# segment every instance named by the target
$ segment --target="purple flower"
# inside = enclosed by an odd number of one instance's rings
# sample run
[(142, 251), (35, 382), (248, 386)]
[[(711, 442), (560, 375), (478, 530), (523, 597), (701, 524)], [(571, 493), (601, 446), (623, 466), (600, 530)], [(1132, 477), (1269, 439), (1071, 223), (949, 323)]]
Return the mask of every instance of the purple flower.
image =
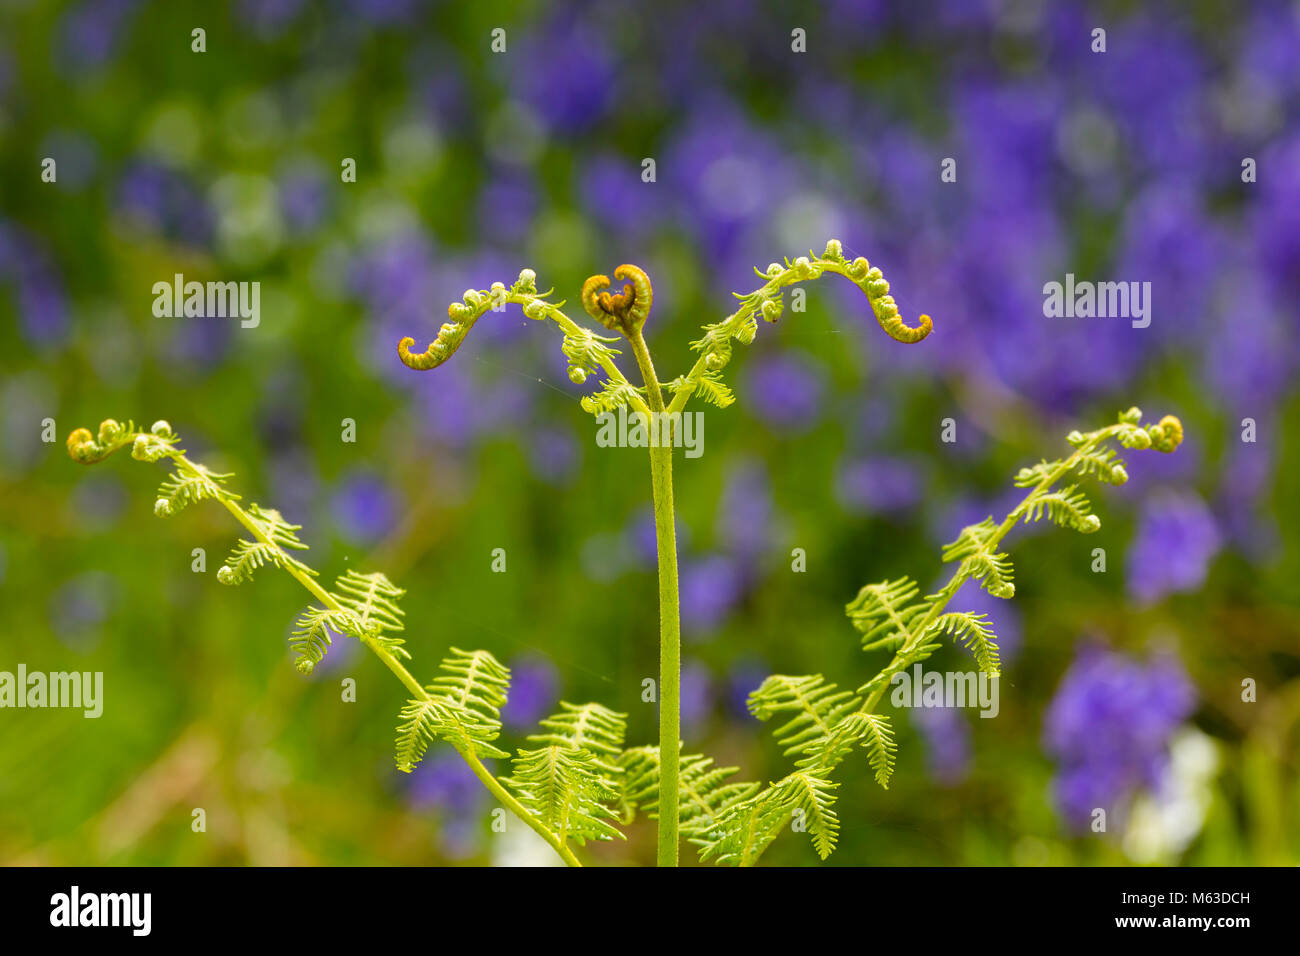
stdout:
[(550, 485), (566, 485), (577, 471), (581, 458), (581, 449), (570, 430), (557, 428), (539, 427), (529, 432), (529, 459), (533, 474)]
[(960, 783), (968, 776), (972, 758), (971, 727), (957, 707), (913, 708), (909, 714), (912, 723), (925, 741), (927, 771), (933, 780), (945, 786), (953, 786)]
[(734, 715), (742, 717), (749, 717), (748, 696), (761, 685), (772, 672), (770, 666), (758, 659), (743, 660), (732, 666), (727, 677), (727, 706)]
[(841, 464), (836, 483), (836, 492), (839, 502), (848, 511), (865, 514), (878, 513), (893, 513), (912, 510), (922, 499), (925, 489), (924, 472), (917, 462), (909, 459), (880, 457), (859, 459)]
[(140, 160), (128, 167), (121, 177), (117, 189), (117, 212), (134, 224), (154, 233), (192, 245), (206, 245), (211, 239), (214, 227), (212, 213), (205, 201), (186, 176), (152, 160)]
[(682, 664), (679, 684), (681, 722), (684, 730), (691, 732), (699, 732), (701, 726), (707, 719), (712, 707), (712, 678), (707, 668), (698, 662), (687, 661)]
[(411, 775), (408, 784), (408, 801), (417, 808), (435, 807), (459, 814), (468, 814), (481, 804), (485, 795), (482, 785), (460, 756), (448, 748), (439, 748), (430, 752)]
[(600, 154), (591, 158), (583, 171), (579, 189), (583, 207), (599, 222), (609, 229), (617, 229), (621, 234), (630, 232), (631, 236), (642, 236), (661, 222), (665, 213), (663, 197), (658, 183), (642, 182), (640, 162), (634, 159), (610, 154)]
[(1127, 565), (1129, 592), (1141, 602), (1150, 604), (1171, 593), (1191, 591), (1203, 585), (1211, 562), (1221, 547), (1221, 535), (1212, 515), (1201, 498), (1191, 491), (1167, 492), (1153, 494), (1143, 505), (1134, 541), (1129, 551)]
[(323, 174), (314, 165), (300, 164), (285, 171), (281, 176), (279, 184), (279, 194), (281, 211), (288, 228), (297, 235), (312, 231), (323, 221), (328, 211), (330, 192)]
[(299, 15), (306, 4), (306, 0), (241, 0), (237, 8), (240, 20), (249, 27), (261, 40), (270, 40), (279, 37)]
[[(539, 200), (536, 186), (529, 179), (518, 173), (502, 173), (495, 177), (484, 187), (479, 196), (478, 218), (486, 235), (507, 243), (521, 243), (529, 234), (539, 206)], [(511, 277), (505, 275), (504, 280), (508, 281)]]
[(401, 506), (384, 480), (368, 473), (354, 473), (342, 481), (333, 498), (332, 508), (335, 520), (343, 534), (351, 540), (372, 542), (384, 536), (395, 524)]
[(1176, 657), (1160, 657), (1144, 665), (1130, 657), (1095, 646), (1084, 647), (1063, 679), (1044, 721), (1044, 746), (1058, 761), (1055, 791), (1059, 809), (1070, 827), (1083, 830), (1090, 822), (1093, 809), (1104, 808), (1111, 816), (1123, 814), (1126, 804), (1138, 789), (1158, 790), (1164, 782), (1170, 737), (1194, 710), (1195, 692)]
[(559, 678), (556, 669), (549, 661), (538, 657), (511, 661), (511, 684), (507, 701), (501, 712), (502, 722), (506, 727), (517, 728), (531, 727), (554, 708), (558, 697)]
[(767, 475), (762, 464), (753, 460), (746, 460), (733, 467), (728, 477), (716, 525), (717, 537), (734, 555), (747, 561), (753, 561), (762, 555), (770, 545), (773, 520), (773, 504)]
[(130, 17), (140, 0), (88, 0), (67, 11), (63, 18), (60, 31), (62, 49), (60, 60), (80, 69), (99, 67), (113, 57), (129, 24)]
[(713, 555), (682, 562), (679, 587), (680, 593), (682, 624), (684, 633), (697, 637), (720, 627), (743, 594), (743, 574), (735, 561), (720, 555)]
[(762, 358), (749, 369), (744, 389), (749, 406), (759, 418), (778, 432), (801, 433), (815, 425), (822, 412), (824, 389), (818, 367), (808, 359), (788, 352)]
[(615, 62), (607, 48), (606, 38), (583, 17), (573, 16), (552, 22), (539, 31), (522, 37), (516, 50), (509, 55), (509, 64), (513, 67), (512, 86), (518, 96), (531, 106), (551, 129), (564, 133), (573, 133), (594, 125), (600, 121), (613, 101), (618, 74)]

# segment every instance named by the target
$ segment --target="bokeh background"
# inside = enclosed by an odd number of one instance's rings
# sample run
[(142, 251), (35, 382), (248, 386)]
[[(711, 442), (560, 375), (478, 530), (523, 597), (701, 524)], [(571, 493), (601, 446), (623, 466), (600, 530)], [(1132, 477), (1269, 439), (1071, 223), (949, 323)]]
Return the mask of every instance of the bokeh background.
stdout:
[[(4, 2), (0, 9), (0, 669), (104, 671), (107, 703), (99, 721), (58, 710), (0, 712), (0, 862), (41, 864), (519, 863), (547, 861), (519, 824), (493, 835), (490, 798), (443, 745), (406, 778), (389, 753), (403, 691), (378, 662), (342, 641), (309, 679), (292, 669), (285, 638), (306, 596), (283, 574), (227, 590), (213, 576), (237, 529), (211, 504), (159, 521), (151, 506), (162, 471), (120, 456), (89, 470), (67, 460), (63, 438), (106, 417), (169, 420), (198, 459), (236, 475), (235, 489), (300, 521), (319, 570), (382, 569), (407, 590), (408, 644), (424, 679), (448, 645), (488, 648), (516, 671), (505, 740), (515, 746), (559, 700), (596, 700), (629, 714), (632, 743), (652, 741), (656, 716), (639, 691), (657, 667), (653, 539), (645, 452), (600, 449), (554, 328), (490, 312), (447, 366), (417, 374), (396, 360), (398, 337), (430, 341), (451, 300), (529, 267), (572, 304), (584, 276), (634, 260), (656, 283), (648, 335), (662, 378), (686, 371), (695, 332), (759, 282), (750, 270), (838, 239), (885, 270), (906, 317), (931, 313), (936, 332), (915, 348), (888, 341), (852, 285), (828, 276), (727, 368), (739, 402), (706, 415), (705, 455), (678, 463), (685, 742), (760, 781), (780, 778), (788, 766), (743, 701), (767, 673), (819, 673), (852, 687), (876, 672), (842, 611), (862, 583), (905, 574), (940, 581), (939, 549), (962, 525), (1008, 508), (1016, 468), (1066, 451), (1065, 432), (1103, 426), (1129, 405), (1182, 417), (1188, 438), (1176, 455), (1129, 454), (1129, 485), (1092, 491), (1104, 528), (1091, 538), (1049, 529), (1016, 531), (1017, 597), (1003, 603), (966, 588), (959, 603), (992, 614), (1004, 641), (1001, 714), (899, 711), (900, 770), (886, 793), (859, 759), (841, 770), (842, 841), (830, 864), (1292, 864), (1300, 862), (1300, 659), (1296, 309), (1300, 287), (1300, 16), (1294, 3), (835, 2), (791, 8), (769, 3), (432, 3), (419, 0)], [(1153, 323), (1043, 318), (1042, 285), (1065, 276), (1153, 283)], [(153, 317), (151, 285), (180, 272), (189, 279), (260, 280), (262, 323)], [(652, 863), (653, 829), (640, 823), (596, 862)], [(764, 862), (815, 864), (805, 837), (786, 834)], [(933, 665), (973, 668), (961, 649), (945, 648)], [(1109, 809), (1107, 834), (1086, 827), (1095, 806)], [(808, 572), (790, 573), (793, 547), (807, 550)], [(191, 573), (192, 548), (206, 549), (208, 573)], [(507, 573), (490, 572), (492, 549), (507, 549)], [(207, 833), (191, 833), (192, 808), (207, 810)], [(40, 181), (42, 158), (57, 159), (57, 182)], [(943, 158), (957, 159), (956, 183), (939, 181)], [(356, 159), (357, 182), (339, 181), (343, 158)], [(807, 30), (807, 53), (791, 52), (793, 28)], [(1107, 549), (1107, 572), (1091, 571), (1093, 547)], [(956, 443), (938, 440), (945, 417), (957, 421)], [(339, 700), (344, 677), (357, 681), (357, 702)], [(43, 419), (57, 421), (58, 442), (41, 442)], [(1091, 52), (1094, 27), (1107, 30), (1106, 53)], [(193, 28), (206, 29), (206, 53), (191, 52)]]

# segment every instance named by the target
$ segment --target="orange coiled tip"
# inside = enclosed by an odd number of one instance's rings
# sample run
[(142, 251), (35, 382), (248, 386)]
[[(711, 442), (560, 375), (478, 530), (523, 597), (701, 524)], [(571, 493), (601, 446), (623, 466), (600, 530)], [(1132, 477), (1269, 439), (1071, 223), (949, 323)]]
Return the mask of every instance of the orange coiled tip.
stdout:
[(77, 428), (69, 434), (66, 445), (70, 457), (76, 462), (89, 465), (101, 461), (106, 455), (105, 449), (97, 443), (93, 434), (87, 428)]
[(614, 272), (615, 278), (630, 280), (619, 293), (609, 293), (610, 279), (605, 275), (593, 275), (584, 282), (581, 294), (581, 301), (586, 312), (594, 319), (609, 329), (618, 329), (627, 332), (644, 323), (649, 314), (653, 299), (653, 290), (647, 274), (637, 266), (623, 263)]
[(412, 337), (403, 337), (398, 344), (398, 354), (404, 365), (416, 370), (427, 370), (437, 365), (438, 361), (434, 354), (434, 347), (436, 343), (431, 343), (424, 353), (413, 353), (409, 350), (416, 343)]
[(1165, 415), (1156, 425), (1149, 427), (1148, 432), (1150, 434), (1153, 447), (1162, 452), (1170, 453), (1176, 450), (1184, 439), (1184, 431), (1180, 419), (1172, 415)]
[(923, 314), (918, 317), (919, 326), (910, 327), (898, 316), (894, 316), (892, 320), (881, 323), (883, 329), (895, 340), (905, 344), (914, 344), (926, 338), (933, 331), (933, 324), (930, 315)]

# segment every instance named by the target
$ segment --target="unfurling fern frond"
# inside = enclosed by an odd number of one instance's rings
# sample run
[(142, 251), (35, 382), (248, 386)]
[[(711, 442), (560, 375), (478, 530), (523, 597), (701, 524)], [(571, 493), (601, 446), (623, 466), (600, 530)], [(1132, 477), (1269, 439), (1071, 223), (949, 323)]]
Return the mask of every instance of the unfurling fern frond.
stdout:
[(962, 560), (957, 575), (974, 578), (983, 583), (988, 592), (995, 596), (1008, 599), (1014, 596), (1015, 590), (1012, 579), (1014, 571), (1009, 556), (989, 549), (998, 528), (991, 516), (980, 523), (963, 528), (956, 540), (943, 546), (942, 561)]
[(359, 638), (364, 632), (351, 612), (309, 606), (298, 619), (290, 639), (290, 649), (298, 655), (294, 664), (301, 673), (310, 674), (325, 655), (332, 642), (332, 634), (347, 634)]
[(396, 762), (399, 770), (410, 773), (422, 758), (430, 741), (439, 738), (449, 743), (462, 753), (484, 758), (507, 758), (511, 755), (492, 744), (501, 731), (499, 721), (486, 720), (473, 710), (459, 708), (444, 697), (432, 696), (421, 700), (411, 699), (400, 713), (401, 722), (397, 728), (396, 749)]
[(797, 815), (802, 814), (803, 823), (820, 858), (824, 860), (833, 852), (838, 835), (839, 823), (833, 808), (835, 797), (833, 791), (840, 786), (810, 772), (800, 771), (790, 775), (779, 783), (773, 785), (784, 808), (788, 811)]
[(445, 699), (457, 708), (472, 711), (483, 723), (500, 725), (500, 708), (506, 703), (511, 671), (490, 653), (482, 650), (466, 651), (452, 647), (450, 655), (441, 661), (440, 668), (445, 673), (435, 679), (427, 688), (431, 695)]
[(1023, 519), (1026, 524), (1041, 519), (1045, 514), (1059, 525), (1085, 533), (1092, 533), (1100, 529), (1100, 519), (1091, 513), (1091, 506), (1086, 496), (1075, 490), (1076, 486), (1068, 485), (1057, 491), (1044, 493), (1034, 497), (1022, 508)]
[(350, 569), (335, 580), (333, 595), (338, 603), (351, 612), (368, 637), (396, 655), (409, 659), (410, 655), (403, 646), (403, 640), (390, 634), (404, 630), (402, 619), (404, 612), (396, 602), (406, 594), (405, 590), (397, 587), (381, 572), (363, 574)]
[[(680, 758), (679, 783), (679, 821), (681, 832), (688, 836), (705, 833), (717, 827), (721, 817), (730, 807), (755, 795), (761, 789), (758, 783), (727, 780), (739, 771), (737, 767), (716, 767), (712, 758), (697, 754), (682, 754)], [(644, 809), (648, 817), (657, 820), (660, 779), (660, 753), (658, 747), (646, 746), (625, 750), (620, 761), (624, 772), (622, 784), (622, 804), (625, 809), (625, 822), (630, 822), (637, 808)]]
[(251, 579), (253, 571), (266, 565), (271, 565), (307, 576), (316, 576), (316, 571), (293, 557), (287, 552), (307, 550), (307, 545), (296, 536), (301, 526), (288, 523), (278, 511), (252, 504), (248, 508), (246, 514), (259, 533), (258, 541), (239, 540), (226, 561), (225, 566), (218, 570), (217, 578), (222, 584), (235, 585)]
[(241, 497), (226, 490), (221, 486), (233, 475), (214, 473), (201, 464), (194, 463), (186, 470), (180, 469), (168, 476), (160, 486), (154, 509), (156, 515), (163, 517), (174, 515), (188, 505), (205, 500), (220, 499), (223, 495), (237, 501)]
[(759, 688), (750, 694), (747, 704), (749, 711), (760, 720), (766, 720), (779, 713), (794, 713), (789, 721), (774, 729), (773, 736), (785, 749), (786, 755), (819, 751), (831, 735), (836, 724), (862, 702), (850, 691), (837, 691), (836, 685), (826, 683), (821, 675), (798, 676), (774, 675), (767, 678)]
[(561, 700), (561, 710), (539, 722), (546, 732), (527, 736), (527, 740), (537, 743), (583, 749), (591, 753), (597, 765), (608, 775), (615, 776), (622, 772), (618, 759), (621, 754), (626, 730), (626, 714), (616, 712), (595, 703), (576, 705)]
[(580, 399), (580, 405), (584, 410), (594, 415), (614, 411), (624, 405), (635, 405), (643, 389), (633, 386), (629, 382), (610, 379), (604, 379), (601, 390)]
[(998, 676), (1000, 672), (1000, 660), (996, 636), (991, 627), (987, 615), (968, 612), (949, 612), (937, 616), (930, 627), (930, 632), (950, 635), (973, 655), (981, 671), (992, 677)]
[(570, 839), (583, 846), (588, 839), (607, 840), (626, 838), (612, 824), (619, 816), (609, 805), (619, 799), (615, 787), (611, 785), (601, 765), (589, 750), (558, 744), (531, 750), (521, 750), (513, 760), (513, 776), (505, 781), (515, 791), (520, 803), (564, 843)]
[(506, 758), (510, 755), (493, 745), (501, 730), (500, 708), (506, 703), (510, 677), (510, 670), (487, 651), (466, 651), (452, 647), (450, 655), (440, 662), (442, 674), (426, 687), (428, 699), (410, 700), (401, 713), (403, 723), (398, 727), (397, 760), (399, 769), (409, 772), (423, 755), (427, 742), (434, 737), (444, 739), (463, 753), (486, 757)]
[(919, 585), (909, 577), (864, 586), (852, 602), (846, 606), (846, 612), (856, 629), (862, 633), (863, 651), (882, 649), (896, 652), (912, 636), (912, 630), (929, 610), (929, 602), (911, 603), (919, 592)]
[(693, 381), (689, 381), (684, 375), (662, 385), (665, 391), (674, 394), (682, 388), (691, 387), (694, 395), (698, 395), (705, 401), (719, 408), (726, 408), (734, 403), (735, 397), (731, 388), (724, 383), (719, 372), (713, 371), (706, 371)]

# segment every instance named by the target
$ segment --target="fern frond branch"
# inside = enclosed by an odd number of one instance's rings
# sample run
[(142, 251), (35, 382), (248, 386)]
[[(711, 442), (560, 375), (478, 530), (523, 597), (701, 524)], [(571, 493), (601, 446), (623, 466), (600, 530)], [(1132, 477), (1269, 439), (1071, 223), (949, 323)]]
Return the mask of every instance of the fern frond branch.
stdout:
[[(1110, 440), (1117, 440), (1126, 448), (1142, 449), (1153, 448), (1165, 453), (1172, 453), (1183, 440), (1182, 424), (1175, 416), (1166, 415), (1158, 423), (1144, 427), (1140, 425), (1141, 411), (1134, 407), (1120, 414), (1118, 423), (1087, 433), (1071, 432), (1067, 439), (1075, 448), (1073, 454), (1049, 467), (1039, 467), (1035, 472), (1043, 476), (1031, 488), (1027, 495), (981, 543), (977, 553), (992, 557), (1003, 539), (1057, 482), (1080, 466), (1096, 459), (1098, 453)], [(947, 584), (936, 594), (927, 597), (928, 611), (917, 626), (905, 628), (906, 637), (893, 659), (880, 673), (885, 674), (897, 669), (931, 637), (935, 623), (964, 583), (974, 576), (967, 560), (962, 560)], [(888, 681), (879, 681), (865, 696), (857, 712), (866, 715), (874, 713), (888, 685)], [(1105, 479), (1121, 485), (1128, 478), (1121, 465), (1117, 473), (1112, 465)], [(742, 857), (742, 866), (755, 864), (767, 846), (756, 846), (753, 855)], [(1030, 470), (1023, 470), (1020, 477), (1028, 477)]]
[(889, 285), (878, 268), (872, 267), (865, 258), (845, 259), (840, 241), (832, 239), (827, 242), (824, 252), (819, 257), (810, 251), (809, 256), (770, 265), (767, 271), (757, 273), (768, 281), (753, 292), (737, 296), (741, 301), (740, 309), (716, 325), (708, 327), (708, 335), (694, 344), (702, 354), (684, 378), (667, 410), (670, 414), (682, 411), (703, 377), (724, 367), (730, 359), (730, 339), (738, 338), (745, 342), (752, 341), (756, 316), (760, 314), (769, 321), (775, 322), (783, 309), (781, 290), (787, 286), (816, 279), (827, 272), (841, 275), (859, 287), (864, 293), (880, 326), (894, 340), (907, 344), (919, 342), (930, 334), (933, 326), (929, 315), (920, 315), (916, 326), (908, 326), (900, 317), (897, 306), (889, 292)]
[[(518, 304), (529, 319), (551, 319), (566, 336), (566, 340), (592, 338), (605, 341), (571, 319), (558, 307), (564, 303), (553, 303), (544, 298), (548, 293), (537, 294), (533, 270), (524, 269), (520, 274), (519, 280), (507, 290), (503, 283), (496, 283), (488, 290), (470, 290), (465, 293), (464, 303), (452, 303), (448, 310), (450, 322), (442, 326), (436, 339), (421, 353), (411, 352), (416, 340), (410, 337), (403, 338), (398, 345), (399, 358), (408, 367), (419, 370), (434, 368), (446, 361), (455, 352), (474, 323), (487, 311), (506, 304)], [(612, 358), (618, 351), (602, 347), (590, 351), (590, 359), (601, 367), (613, 382), (630, 386), (629, 403), (635, 411), (648, 414), (650, 409)]]
[[(101, 461), (121, 448), (132, 445), (134, 458), (155, 462), (164, 457), (169, 458), (184, 478), (200, 477), (205, 473), (178, 448), (168, 426), (164, 434), (135, 431), (132, 427), (122, 428), (110, 419), (101, 428), (99, 441), (86, 429), (77, 429), (69, 437), (67, 444), (70, 455), (76, 461), (89, 464)], [(282, 567), (329, 610), (345, 614), (349, 611), (314, 579), (310, 570), (296, 560), (292, 560), (238, 502), (237, 496), (222, 490), (217, 499), (258, 542), (279, 552), (285, 559)], [(583, 865), (562, 840), (516, 800), (484, 765), (477, 755), (453, 745), (470, 768), (494, 797), (545, 840), (569, 866), (577, 867)], [(373, 636), (362, 634), (357, 638), (383, 662), (417, 700), (426, 701), (432, 697), (406, 667)], [(109, 439), (105, 441), (105, 428), (109, 424), (118, 430), (109, 429)]]

